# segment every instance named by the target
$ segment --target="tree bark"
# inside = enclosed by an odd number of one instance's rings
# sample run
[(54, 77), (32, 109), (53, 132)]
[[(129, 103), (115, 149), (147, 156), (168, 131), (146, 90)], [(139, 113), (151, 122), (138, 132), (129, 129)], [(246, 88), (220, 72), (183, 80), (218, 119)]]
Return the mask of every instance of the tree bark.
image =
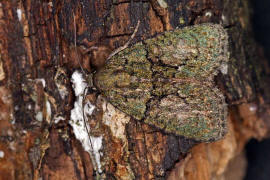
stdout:
[[(245, 145), (250, 138), (262, 139), (268, 136), (270, 125), (268, 118), (270, 110), (269, 105), (270, 100), (269, 87), (269, 67), (261, 49), (253, 39), (250, 20), (251, 8), (247, 0), (139, 0), (130, 1), (118, 0), (44, 1), (24, 0), (2, 1), (0, 3), (0, 126), (0, 179), (51, 179), (55, 180), (68, 179), (169, 179), (205, 180), (228, 178), (232, 172), (240, 177), (244, 175), (245, 165), (242, 152)], [(153, 127), (133, 119), (108, 103), (95, 88), (89, 88), (86, 97), (95, 108), (88, 121), (90, 135), (92, 139), (88, 151), (82, 141), (88, 139), (79, 139), (71, 122), (71, 116), (77, 97), (71, 82), (72, 76), (75, 71), (81, 72), (80, 64), (88, 76), (102, 66), (112, 51), (124, 45), (131, 37), (139, 20), (140, 25), (131, 44), (150, 38), (159, 33), (191, 25), (209, 22), (221, 24), (228, 31), (230, 56), (228, 72), (225, 76), (220, 74), (216, 77), (216, 82), (225, 95), (229, 109), (228, 122), (228, 134), (220, 141), (209, 143), (201, 143), (194, 140), (163, 133)], [(238, 172), (231, 171), (228, 166), (243, 161)]]

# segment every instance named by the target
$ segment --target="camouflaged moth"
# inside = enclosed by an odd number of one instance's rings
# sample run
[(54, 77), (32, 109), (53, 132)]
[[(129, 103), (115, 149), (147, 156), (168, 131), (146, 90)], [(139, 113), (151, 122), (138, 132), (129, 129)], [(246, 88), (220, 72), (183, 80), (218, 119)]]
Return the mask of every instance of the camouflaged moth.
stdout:
[(223, 93), (217, 87), (215, 83), (214, 78), (222, 68), (227, 67), (228, 59), (228, 37), (226, 32), (222, 26), (217, 24), (202, 24), (166, 32), (154, 38), (140, 42), (128, 48), (113, 56), (100, 71), (95, 74), (95, 85), (107, 99), (111, 103), (119, 109), (137, 120), (142, 121), (148, 124), (161, 129), (168, 133), (171, 133), (200, 141), (210, 142), (222, 138), (226, 132), (227, 126), (227, 107)]

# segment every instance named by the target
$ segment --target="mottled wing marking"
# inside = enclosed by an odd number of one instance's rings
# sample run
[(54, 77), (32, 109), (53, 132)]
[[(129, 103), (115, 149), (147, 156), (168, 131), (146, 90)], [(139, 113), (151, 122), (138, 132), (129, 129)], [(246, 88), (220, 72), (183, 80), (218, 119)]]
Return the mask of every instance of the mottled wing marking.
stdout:
[(220, 90), (215, 86), (214, 77), (218, 72), (222, 64), (229, 62), (227, 48), (228, 38), (226, 33), (221, 25), (213, 24), (203, 24), (170, 31), (156, 37), (136, 44), (112, 57), (105, 67), (96, 74), (95, 78), (96, 86), (109, 101), (115, 106), (135, 119), (144, 121), (146, 123), (162, 129), (166, 132), (191, 138), (202, 141), (210, 141), (220, 139), (225, 134), (226, 130), (227, 107), (225, 103), (224, 97)]

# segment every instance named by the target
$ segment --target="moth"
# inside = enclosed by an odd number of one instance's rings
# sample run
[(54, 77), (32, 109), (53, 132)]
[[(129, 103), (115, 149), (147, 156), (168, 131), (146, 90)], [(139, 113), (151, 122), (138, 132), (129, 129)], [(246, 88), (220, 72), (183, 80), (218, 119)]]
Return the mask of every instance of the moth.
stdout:
[(105, 66), (94, 75), (94, 81), (96, 86), (109, 102), (122, 111), (137, 120), (153, 126), (166, 132), (200, 141), (208, 142), (217, 140), (223, 137), (227, 130), (227, 107), (223, 93), (218, 88), (215, 83), (214, 78), (222, 69), (226, 68), (229, 59), (228, 46), (228, 37), (226, 31), (220, 24), (205, 24), (190, 26), (184, 28), (166, 32), (151, 39), (144, 40), (129, 47), (115, 55), (107, 62)]

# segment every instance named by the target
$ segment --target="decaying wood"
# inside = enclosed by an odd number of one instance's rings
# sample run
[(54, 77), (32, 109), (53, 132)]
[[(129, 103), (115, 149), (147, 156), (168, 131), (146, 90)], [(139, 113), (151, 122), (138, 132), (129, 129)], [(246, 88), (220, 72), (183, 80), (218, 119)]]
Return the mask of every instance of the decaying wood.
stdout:
[[(262, 50), (253, 39), (250, 21), (251, 9), (247, 0), (202, 0), (167, 0), (151, 1), (143, 0), (125, 1), (121, 0), (57, 1), (12, 0), (8, 1), (2, 0), (0, 4), (0, 165), (0, 179), (54, 179), (159, 179), (169, 179), (206, 180), (226, 177), (229, 162), (240, 155), (244, 146), (250, 138), (262, 139), (268, 136), (270, 125), (268, 118), (270, 111), (269, 104), (270, 100), (269, 89), (269, 66), (263, 56)], [(230, 62), (227, 75), (220, 75), (215, 79), (226, 96), (229, 107), (229, 131), (225, 138), (219, 141), (207, 144), (196, 142), (192, 140), (165, 134), (143, 123), (134, 120), (113, 107), (94, 90), (88, 93), (86, 98), (97, 107), (89, 119), (89, 124), (92, 136), (103, 136), (101, 152), (102, 171), (98, 173), (93, 160), (84, 149), (80, 141), (76, 139), (69, 121), (76, 97), (72, 88), (71, 76), (74, 71), (79, 68), (78, 58), (85, 71), (89, 73), (95, 71), (105, 58), (115, 49), (122, 46), (130, 39), (138, 21), (142, 22), (132, 43), (154, 36), (158, 33), (180, 27), (207, 22), (220, 23), (227, 29), (230, 40)], [(90, 52), (86, 50), (92, 47), (98, 47)]]

